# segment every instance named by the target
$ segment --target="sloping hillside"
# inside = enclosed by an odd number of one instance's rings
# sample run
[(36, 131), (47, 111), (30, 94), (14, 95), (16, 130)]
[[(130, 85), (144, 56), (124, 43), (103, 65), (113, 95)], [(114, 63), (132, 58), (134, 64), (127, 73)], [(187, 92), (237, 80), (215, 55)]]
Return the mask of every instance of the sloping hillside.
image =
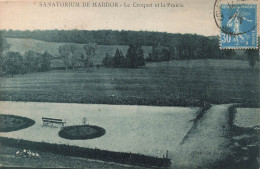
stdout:
[[(8, 43), (10, 44), (9, 52), (10, 51), (14, 51), (23, 54), (27, 51), (31, 50), (33, 51), (42, 53), (46, 51), (51, 54), (54, 58), (52, 61), (52, 67), (63, 67), (63, 61), (58, 51), (59, 47), (67, 43), (60, 43), (48, 42), (30, 39), (28, 39), (6, 38)], [(117, 48), (122, 51), (124, 55), (126, 54), (128, 47), (129, 46), (117, 45), (98, 45), (96, 50), (96, 54), (94, 60), (94, 65), (99, 64), (101, 64), (103, 58), (105, 57), (106, 53), (112, 56), (114, 55)], [(147, 57), (151, 51), (151, 47), (147, 46), (143, 47), (144, 53), (144, 57)], [(81, 50), (81, 48), (83, 53), (83, 46), (85, 44), (75, 44), (79, 46), (79, 50)]]

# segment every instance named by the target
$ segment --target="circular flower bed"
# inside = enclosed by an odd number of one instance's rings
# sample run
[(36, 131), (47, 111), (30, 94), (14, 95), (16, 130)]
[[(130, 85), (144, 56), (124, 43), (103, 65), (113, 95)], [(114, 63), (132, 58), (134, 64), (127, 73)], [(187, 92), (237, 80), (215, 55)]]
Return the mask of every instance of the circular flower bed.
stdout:
[(66, 139), (74, 140), (78, 140), (91, 139), (99, 137), (105, 134), (105, 129), (102, 128), (97, 126), (85, 125), (76, 125), (74, 126), (70, 126), (62, 128), (59, 133), (59, 136)]
[(31, 119), (24, 117), (12, 115), (6, 115), (0, 114), (0, 132), (8, 132), (15, 131), (29, 127), (35, 124), (35, 121)]

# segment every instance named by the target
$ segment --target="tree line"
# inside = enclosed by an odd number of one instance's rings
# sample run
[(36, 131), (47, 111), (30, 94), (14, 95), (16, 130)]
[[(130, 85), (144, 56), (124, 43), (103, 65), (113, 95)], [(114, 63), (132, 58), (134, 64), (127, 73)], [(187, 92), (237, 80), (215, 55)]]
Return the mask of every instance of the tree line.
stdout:
[[(184, 34), (160, 32), (142, 31), (129, 31), (99, 30), (95, 31), (79, 30), (40, 30), (28, 31), (1, 30), (2, 34), (6, 37), (13, 38), (28, 38), (46, 41), (51, 42), (64, 42), (71, 43), (71, 42), (84, 44), (93, 43), (99, 45), (123, 45), (136, 44), (139, 46), (152, 46), (156, 48), (159, 43), (162, 47), (167, 47), (167, 51), (166, 48), (163, 55), (156, 58), (156, 55), (150, 54), (148, 61), (161, 61), (179, 59), (208, 59), (217, 58), (215, 59), (224, 58), (233, 59), (236, 54), (233, 50), (221, 50), (219, 47), (219, 37), (217, 36), (206, 37), (201, 35), (193, 34)], [(245, 59), (247, 58), (241, 55), (240, 59)]]
[(151, 46), (157, 43), (154, 42), (160, 42), (163, 46), (168, 46), (171, 39), (182, 34), (173, 34), (157, 32), (143, 31), (127, 31), (121, 30), (123, 31), (111, 30), (98, 30), (94, 31), (82, 30), (78, 30), (36, 30), (32, 31), (26, 30), (27, 31), (13, 30), (1, 30), (5, 37), (12, 38), (27, 38), (46, 41), (49, 42), (55, 42), (72, 43), (70, 42), (86, 44), (91, 42), (100, 45), (121, 45), (138, 44), (142, 46)]
[(141, 46), (135, 45), (130, 45), (127, 51), (126, 56), (124, 56), (121, 50), (117, 49), (114, 56), (109, 56), (107, 53), (106, 55), (103, 59), (102, 62), (103, 66), (107, 67), (128, 68), (136, 68), (141, 66), (145, 66), (145, 62), (143, 50), (142, 50)]

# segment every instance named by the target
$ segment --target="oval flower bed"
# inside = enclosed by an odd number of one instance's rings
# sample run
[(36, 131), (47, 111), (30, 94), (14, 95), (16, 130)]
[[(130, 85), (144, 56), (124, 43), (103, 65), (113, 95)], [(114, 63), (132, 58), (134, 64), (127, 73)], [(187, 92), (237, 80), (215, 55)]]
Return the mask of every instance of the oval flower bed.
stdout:
[(105, 134), (105, 129), (102, 128), (97, 126), (87, 125), (76, 125), (74, 126), (68, 126), (61, 129), (59, 133), (59, 136), (66, 139), (74, 140), (78, 140), (91, 139), (99, 137)]
[(15, 131), (29, 127), (35, 124), (35, 121), (31, 119), (24, 117), (12, 115), (6, 115), (0, 114), (0, 132), (8, 132)]

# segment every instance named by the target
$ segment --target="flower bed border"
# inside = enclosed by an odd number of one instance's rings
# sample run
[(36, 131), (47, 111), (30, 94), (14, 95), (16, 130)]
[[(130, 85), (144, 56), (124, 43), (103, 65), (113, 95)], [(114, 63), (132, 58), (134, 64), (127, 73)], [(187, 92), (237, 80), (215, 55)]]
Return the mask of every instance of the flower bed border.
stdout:
[(20, 116), (12, 115), (10, 115), (0, 114), (0, 116), (5, 116), (16, 119), (20, 119), (24, 121), (26, 123), (23, 125), (18, 127), (16, 126), (11, 127), (7, 127), (1, 128), (0, 126), (0, 132), (10, 132), (19, 130), (27, 128), (34, 125), (35, 123), (35, 121), (29, 118)]
[[(75, 126), (71, 126), (63, 127), (59, 132), (59, 136), (66, 139), (75, 140), (80, 140), (91, 139), (103, 136), (106, 132), (105, 129), (102, 128), (98, 126), (88, 125), (73, 125)], [(80, 136), (73, 136), (68, 134), (67, 131), (71, 129), (71, 128), (75, 128), (76, 127), (89, 127), (93, 128), (97, 130), (97, 132), (90, 135)]]

